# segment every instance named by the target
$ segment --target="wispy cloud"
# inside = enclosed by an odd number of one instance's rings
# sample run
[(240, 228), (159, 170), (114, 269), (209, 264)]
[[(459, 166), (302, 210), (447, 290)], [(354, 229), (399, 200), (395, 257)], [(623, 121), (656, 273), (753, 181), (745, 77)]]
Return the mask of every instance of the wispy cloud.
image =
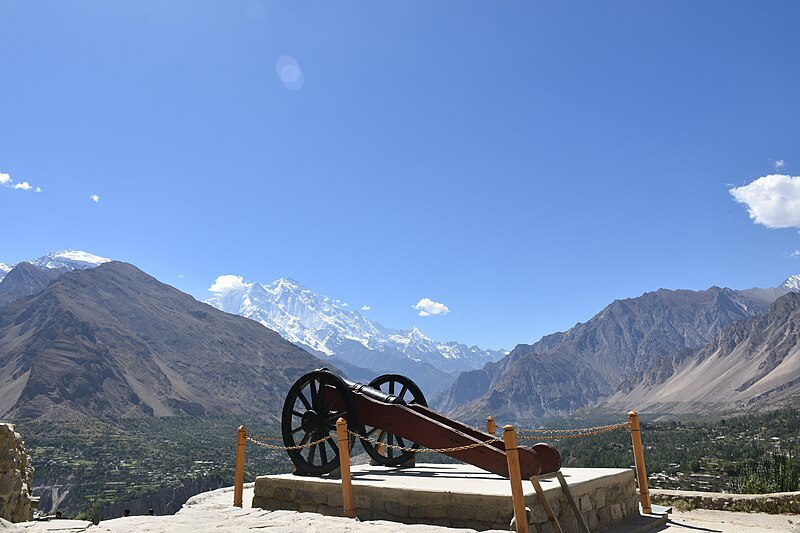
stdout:
[(419, 311), (419, 316), (426, 317), (436, 315), (443, 315), (449, 313), (449, 308), (445, 305), (427, 298), (423, 298), (411, 308)]
[(96, 203), (99, 203), (100, 199), (100, 196), (96, 194), (93, 194), (89, 196), (90, 200), (91, 200)]
[(773, 162), (773, 164), (774, 168), (779, 170), (785, 167), (785, 161), (783, 160), (777, 160)]
[(732, 188), (729, 191), (736, 201), (746, 205), (750, 217), (756, 223), (771, 228), (777, 228), (800, 227), (800, 176), (791, 176), (780, 174), (774, 174), (761, 177), (746, 185)]
[(371, 309), (370, 306), (366, 305), (363, 305), (361, 308), (362, 311), (369, 311)]
[(0, 172), (0, 185), (17, 190), (32, 191), (38, 193), (42, 192), (41, 187), (31, 185), (30, 183), (26, 181), (15, 183), (9, 174)]
[(795, 258), (800, 257), (800, 250), (794, 250), (794, 251), (790, 253), (790, 257)]

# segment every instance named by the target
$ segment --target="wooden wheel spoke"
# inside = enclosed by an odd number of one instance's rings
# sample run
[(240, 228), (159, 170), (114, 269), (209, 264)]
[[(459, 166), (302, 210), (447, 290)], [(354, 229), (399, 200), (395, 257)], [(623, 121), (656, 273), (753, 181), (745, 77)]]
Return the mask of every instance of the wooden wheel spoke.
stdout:
[(292, 429), (290, 433), (293, 435), (296, 433), (297, 433), (303, 429), (302, 425), (296, 428)]
[[(402, 399), (403, 399), (405, 394), (408, 390), (408, 388), (406, 385), (402, 385), (404, 386), (402, 387), (399, 395), (397, 396)], [(413, 399), (412, 400), (413, 402)]]
[(374, 427), (368, 431), (365, 431), (365, 436), (368, 437), (372, 435), (376, 432), (378, 431), (378, 427)]
[(395, 436), (396, 438), (397, 444), (402, 447), (407, 447), (405, 443), (401, 437), (399, 436)]
[(325, 440), (319, 447), (320, 457), (323, 465), (328, 463), (327, 453), (325, 444)]
[(337, 444), (335, 440), (333, 439), (327, 439), (329, 440), (325, 441), (331, 448), (335, 455), (339, 455), (339, 449)]
[(312, 407), (310, 403), (304, 394), (302, 390), (298, 392), (298, 397), (303, 404), (306, 409), (308, 410), (312, 410)]
[(386, 447), (387, 451), (388, 458), (393, 458), (394, 452), (393, 454), (394, 450), (391, 446), (395, 443), (393, 443), (394, 438), (393, 440), (394, 435), (390, 433), (387, 433), (387, 444), (390, 445)]
[(299, 445), (301, 446), (307, 444), (311, 439), (311, 433), (306, 433), (305, 435), (298, 444)]
[(309, 447), (308, 463), (309, 462), (310, 464), (314, 464), (314, 458), (316, 454), (316, 450), (317, 446), (318, 445), (314, 444)]
[(393, 395), (395, 391), (395, 383), (392, 379), (392, 381), (389, 381), (389, 394)]
[(293, 410), (292, 413), (294, 415), (302, 418), (304, 414), (296, 410)]
[(309, 384), (310, 388), (311, 401), (313, 409), (316, 409), (319, 404), (317, 384), (316, 380), (311, 380)]

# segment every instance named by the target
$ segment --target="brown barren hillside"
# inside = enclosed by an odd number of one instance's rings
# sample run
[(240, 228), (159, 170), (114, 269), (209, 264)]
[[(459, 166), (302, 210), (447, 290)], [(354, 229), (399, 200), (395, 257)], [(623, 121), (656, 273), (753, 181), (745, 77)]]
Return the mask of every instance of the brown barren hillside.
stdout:
[(97, 268), (66, 273), (37, 294), (16, 301), (0, 310), (0, 416), (7, 418), (57, 418), (79, 416), (166, 416), (241, 413), (273, 420), (291, 383), (301, 374), (324, 365), (321, 361), (254, 321), (217, 310), (123, 262), (109, 262)]
[(611, 397), (604, 405), (617, 408), (635, 407), (641, 411), (664, 413), (693, 413), (721, 411), (732, 411), (800, 404), (800, 293), (788, 293), (774, 302), (767, 313), (738, 323), (719, 333), (705, 346), (697, 350), (677, 352)]

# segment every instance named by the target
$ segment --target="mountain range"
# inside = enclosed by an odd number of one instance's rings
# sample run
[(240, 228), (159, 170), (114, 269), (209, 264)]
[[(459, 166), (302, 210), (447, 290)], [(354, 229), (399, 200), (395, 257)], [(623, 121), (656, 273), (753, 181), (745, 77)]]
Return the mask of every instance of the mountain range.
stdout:
[[(0, 416), (11, 418), (44, 418), (56, 420), (84, 416), (131, 417), (243, 413), (275, 422), (287, 390), (297, 377), (324, 364), (320, 360), (254, 321), (219, 311), (123, 262), (104, 262), (93, 269), (66, 271), (37, 293), (20, 298), (0, 308)], [(5, 284), (17, 268), (19, 264), (0, 284)]]
[(800, 306), (800, 293), (792, 292), (782, 296), (774, 302), (766, 313), (741, 321), (717, 333), (712, 340), (700, 349), (677, 351), (648, 368), (643, 374), (622, 384), (618, 391), (603, 402), (604, 407), (617, 411), (632, 408), (654, 413), (699, 414), (714, 412), (746, 411), (754, 407), (792, 405), (800, 405)]
[(218, 309), (250, 318), (279, 333), (286, 339), (337, 365), (355, 379), (370, 379), (384, 373), (404, 373), (417, 382), (428, 395), (439, 392), (451, 384), (459, 372), (480, 368), (505, 356), (505, 350), (489, 350), (453, 342), (441, 342), (432, 340), (416, 327), (409, 330), (391, 329), (365, 317), (359, 311), (347, 309), (331, 297), (317, 294), (290, 278), (282, 278), (268, 284), (246, 283), (237, 276), (224, 276), (227, 283), (216, 283), (213, 287), (215, 295), (206, 301)]
[(128, 265), (82, 252), (63, 251), (12, 267), (0, 281), (0, 415), (25, 417), (73, 415), (150, 416), (240, 412), (271, 418), (294, 377), (319, 366), (334, 367), (352, 379), (367, 381), (379, 373), (403, 373), (418, 382), (429, 397), (452, 382), (432, 403), (457, 418), (473, 420), (490, 414), (502, 420), (531, 421), (589, 406), (618, 411), (633, 408), (663, 415), (795, 405), (800, 397), (800, 357), (797, 353), (800, 322), (800, 276), (793, 276), (777, 287), (740, 290), (716, 287), (701, 291), (659, 289), (635, 298), (616, 300), (586, 322), (528, 344), (520, 344), (508, 353), (433, 341), (417, 330), (391, 330), (287, 277), (266, 285), (238, 280), (215, 292), (208, 306)]
[[(652, 375), (677, 353), (692, 353), (703, 348), (725, 329), (739, 322), (764, 314), (774, 299), (796, 289), (797, 277), (793, 277), (777, 288), (736, 290), (714, 287), (704, 291), (672, 290), (660, 289), (638, 297), (615, 301), (585, 323), (580, 323), (567, 331), (546, 336), (532, 345), (520, 344), (504, 359), (478, 370), (462, 373), (452, 386), (435, 400), (435, 406), (461, 418), (479, 418), (490, 414), (505, 420), (535, 420), (543, 416), (564, 414), (585, 406), (596, 404), (624, 389), (635, 390), (639, 399), (648, 396), (649, 386), (638, 381)], [(748, 373), (740, 378), (744, 381), (757, 377)], [(675, 386), (672, 380), (666, 387)]]

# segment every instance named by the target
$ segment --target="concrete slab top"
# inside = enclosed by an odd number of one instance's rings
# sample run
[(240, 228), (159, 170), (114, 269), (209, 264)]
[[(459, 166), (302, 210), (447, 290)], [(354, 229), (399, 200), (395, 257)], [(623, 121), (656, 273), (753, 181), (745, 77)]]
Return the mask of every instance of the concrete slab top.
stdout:
[[(462, 464), (435, 464), (421, 463), (413, 467), (401, 468), (365, 465), (356, 465), (351, 468), (353, 486), (370, 486), (419, 492), (442, 492), (504, 496), (510, 495), (510, 483), (508, 479), (485, 471), (474, 466)], [(595, 468), (563, 468), (561, 472), (573, 493), (583, 493), (598, 485), (604, 485), (616, 479), (623, 480), (634, 477), (633, 471), (629, 469)], [(290, 480), (294, 483), (326, 483), (341, 484), (340, 479), (328, 476), (320, 477), (298, 476), (290, 474), (262, 476), (269, 479)], [(559, 481), (553, 476), (539, 478), (542, 488), (546, 491), (560, 491)], [(526, 495), (536, 493), (531, 483), (523, 479), (523, 490)]]

